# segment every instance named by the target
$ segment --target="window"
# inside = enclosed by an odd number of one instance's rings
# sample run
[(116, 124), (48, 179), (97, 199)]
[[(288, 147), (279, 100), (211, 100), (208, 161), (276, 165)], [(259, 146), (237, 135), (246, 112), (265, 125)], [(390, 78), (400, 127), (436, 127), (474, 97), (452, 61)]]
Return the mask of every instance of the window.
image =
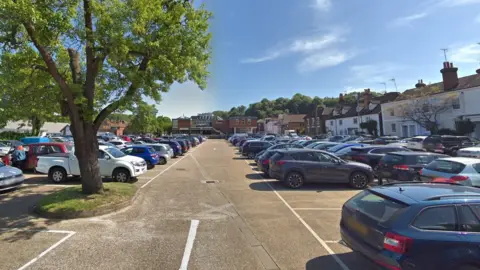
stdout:
[(389, 152), (392, 152), (392, 149), (390, 148), (376, 148), (378, 149), (374, 149), (370, 152), (372, 153), (375, 154), (385, 154)]
[(139, 153), (137, 154), (141, 153), (144, 153), (145, 151), (145, 149), (141, 147), (136, 147), (134, 148), (133, 148), (132, 152), (135, 153)]
[(412, 225), (418, 229), (440, 231), (456, 231), (456, 217), (455, 210), (453, 206), (443, 206), (441, 207), (436, 207), (428, 208), (421, 212), (417, 217)]
[(333, 126), (334, 125), (334, 121), (330, 121), (330, 125)]
[(358, 119), (357, 118), (353, 118), (353, 123), (356, 124), (358, 123)]
[(428, 164), (434, 160), (438, 158), (439, 158), (439, 156), (429, 155), (427, 156), (416, 156), (416, 164)]
[(476, 163), (478, 164), (473, 164), (472, 167), (478, 172), (476, 173), (480, 173), (480, 163)]
[(480, 232), (480, 221), (470, 207), (466, 205), (464, 205), (460, 207), (461, 222), (460, 226), (462, 231), (473, 232)]
[(394, 122), (392, 125), (391, 123), (391, 128), (392, 132), (396, 132), (396, 125)]
[(239, 122), (239, 119), (236, 119), (236, 123), (238, 126)]
[(455, 98), (452, 102), (452, 108), (455, 109), (460, 109), (460, 103), (459, 98)]
[(310, 119), (307, 118), (306, 121), (307, 121), (307, 125), (308, 127), (310, 123)]
[(332, 163), (337, 159), (327, 154), (321, 153), (317, 153), (318, 158), (320, 162), (328, 162)]
[(245, 125), (245, 121), (246, 120), (242, 119), (241, 124), (244, 125)]
[(122, 149), (122, 153), (123, 152), (126, 154), (131, 154), (133, 152), (133, 148), (126, 148)]
[(314, 152), (298, 152), (300, 153), (296, 153), (292, 154), (292, 156), (295, 160), (308, 161), (319, 161), (318, 158)]
[(465, 165), (461, 163), (452, 161), (444, 160), (435, 160), (426, 166), (425, 168), (429, 170), (447, 173), (456, 174), (460, 173), (465, 167)]
[(251, 119), (248, 119), (247, 121), (248, 125), (251, 125), (251, 121), (252, 123)]
[(101, 150), (99, 150), (99, 151), (98, 155), (99, 153), (98, 158), (101, 159), (105, 159), (105, 152), (104, 152)]
[(407, 206), (396, 202), (383, 197), (378, 196), (368, 191), (364, 191), (359, 193), (351, 199), (345, 204), (348, 208), (357, 210), (366, 215), (380, 223), (384, 223), (394, 218), (396, 213)]
[(404, 164), (405, 162), (405, 157), (400, 155), (391, 154), (387, 154), (382, 158), (382, 162), (386, 164), (393, 165)]
[(343, 124), (343, 120), (339, 120), (339, 125), (342, 125)]

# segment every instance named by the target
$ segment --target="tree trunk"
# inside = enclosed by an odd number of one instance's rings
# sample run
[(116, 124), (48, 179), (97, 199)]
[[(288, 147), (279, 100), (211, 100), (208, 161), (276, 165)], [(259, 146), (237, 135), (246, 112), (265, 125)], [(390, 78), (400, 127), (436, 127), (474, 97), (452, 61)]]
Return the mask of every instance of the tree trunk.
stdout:
[(38, 117), (34, 116), (33, 116), (30, 121), (31, 121), (32, 129), (32, 135), (35, 136), (39, 136), (40, 134), (39, 135), (42, 126), (44, 122), (45, 121), (41, 121)]
[(103, 184), (100, 172), (98, 160), (98, 142), (96, 136), (96, 131), (91, 123), (87, 123), (82, 120), (78, 122), (72, 121), (72, 128), (71, 130), (74, 138), (75, 146), (75, 154), (78, 160), (82, 181), (82, 192), (88, 194), (103, 193)]

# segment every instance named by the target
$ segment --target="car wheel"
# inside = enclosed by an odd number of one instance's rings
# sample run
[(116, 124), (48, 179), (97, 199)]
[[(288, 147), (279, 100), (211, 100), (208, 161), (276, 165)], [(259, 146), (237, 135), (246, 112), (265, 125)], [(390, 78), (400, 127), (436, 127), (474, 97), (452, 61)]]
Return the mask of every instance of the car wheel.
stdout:
[(255, 158), (255, 154), (253, 153), (248, 153), (247, 157), (250, 159), (254, 159)]
[(126, 182), (130, 181), (130, 174), (128, 170), (121, 168), (117, 169), (116, 169), (113, 174), (113, 178), (118, 182)]
[(164, 165), (168, 162), (167, 161), (164, 157), (160, 157), (159, 162), (160, 165)]
[(153, 168), (155, 166), (150, 162), (152, 161), (146, 161), (147, 169), (149, 170)]
[(285, 182), (287, 186), (293, 189), (297, 189), (303, 186), (304, 184), (304, 178), (302, 174), (298, 172), (292, 172), (288, 174), (285, 179)]
[(59, 167), (55, 167), (49, 170), (49, 178), (52, 182), (57, 183), (59, 183), (65, 181), (67, 177), (67, 174), (64, 168)]
[(351, 174), (349, 183), (352, 188), (357, 189), (365, 189), (368, 184), (368, 178), (366, 174), (362, 172), (355, 172)]

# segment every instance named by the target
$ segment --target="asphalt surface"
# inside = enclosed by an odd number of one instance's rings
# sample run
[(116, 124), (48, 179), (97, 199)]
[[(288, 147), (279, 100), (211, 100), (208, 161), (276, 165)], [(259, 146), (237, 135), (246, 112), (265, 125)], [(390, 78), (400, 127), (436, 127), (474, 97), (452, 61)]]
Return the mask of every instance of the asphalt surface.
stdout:
[(168, 164), (156, 167), (138, 179), (139, 195), (133, 205), (119, 212), (99, 217), (64, 221), (39, 219), (30, 214), (28, 206), (35, 202), (42, 194), (60, 188), (50, 184), (40, 176), (35, 176), (24, 189), (0, 195), (0, 269), (235, 269), (324, 269), (341, 270), (376, 269), (373, 265), (340, 244), (339, 228), (340, 210), (343, 203), (357, 192), (344, 186), (320, 185), (308, 186), (299, 190), (289, 190), (276, 181), (262, 178), (250, 161), (241, 158), (233, 147), (223, 140), (210, 140), (190, 151), (187, 155), (171, 160)]

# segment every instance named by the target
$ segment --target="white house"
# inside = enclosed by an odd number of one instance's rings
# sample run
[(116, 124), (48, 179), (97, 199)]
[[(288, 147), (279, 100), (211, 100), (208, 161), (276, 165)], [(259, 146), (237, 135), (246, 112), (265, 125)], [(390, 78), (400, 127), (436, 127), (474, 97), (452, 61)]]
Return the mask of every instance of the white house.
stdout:
[[(55, 133), (65, 135), (71, 135), (70, 128), (70, 124), (66, 123), (49, 122), (45, 122), (40, 130), (40, 134), (45, 133)], [(9, 121), (4, 127), (0, 129), (0, 132), (9, 131), (24, 133), (31, 132), (32, 126), (26, 121)]]
[(275, 118), (266, 118), (264, 123), (264, 127), (265, 133), (280, 134), (281, 134), (281, 123)]
[[(442, 82), (427, 85), (421, 80), (411, 89), (405, 91), (393, 101), (382, 105), (383, 125), (383, 132), (387, 135), (394, 135), (404, 137), (408, 137), (418, 135), (429, 135), (430, 133), (424, 126), (418, 123), (423, 119), (429, 119), (437, 124), (439, 128), (446, 128), (455, 130), (455, 121), (459, 119), (469, 119), (477, 125), (473, 137), (480, 138), (480, 75), (476, 74), (458, 78), (457, 74), (458, 68), (453, 67), (452, 63), (445, 62), (444, 67), (441, 71), (443, 79)], [(417, 113), (419, 117), (412, 117)]]

